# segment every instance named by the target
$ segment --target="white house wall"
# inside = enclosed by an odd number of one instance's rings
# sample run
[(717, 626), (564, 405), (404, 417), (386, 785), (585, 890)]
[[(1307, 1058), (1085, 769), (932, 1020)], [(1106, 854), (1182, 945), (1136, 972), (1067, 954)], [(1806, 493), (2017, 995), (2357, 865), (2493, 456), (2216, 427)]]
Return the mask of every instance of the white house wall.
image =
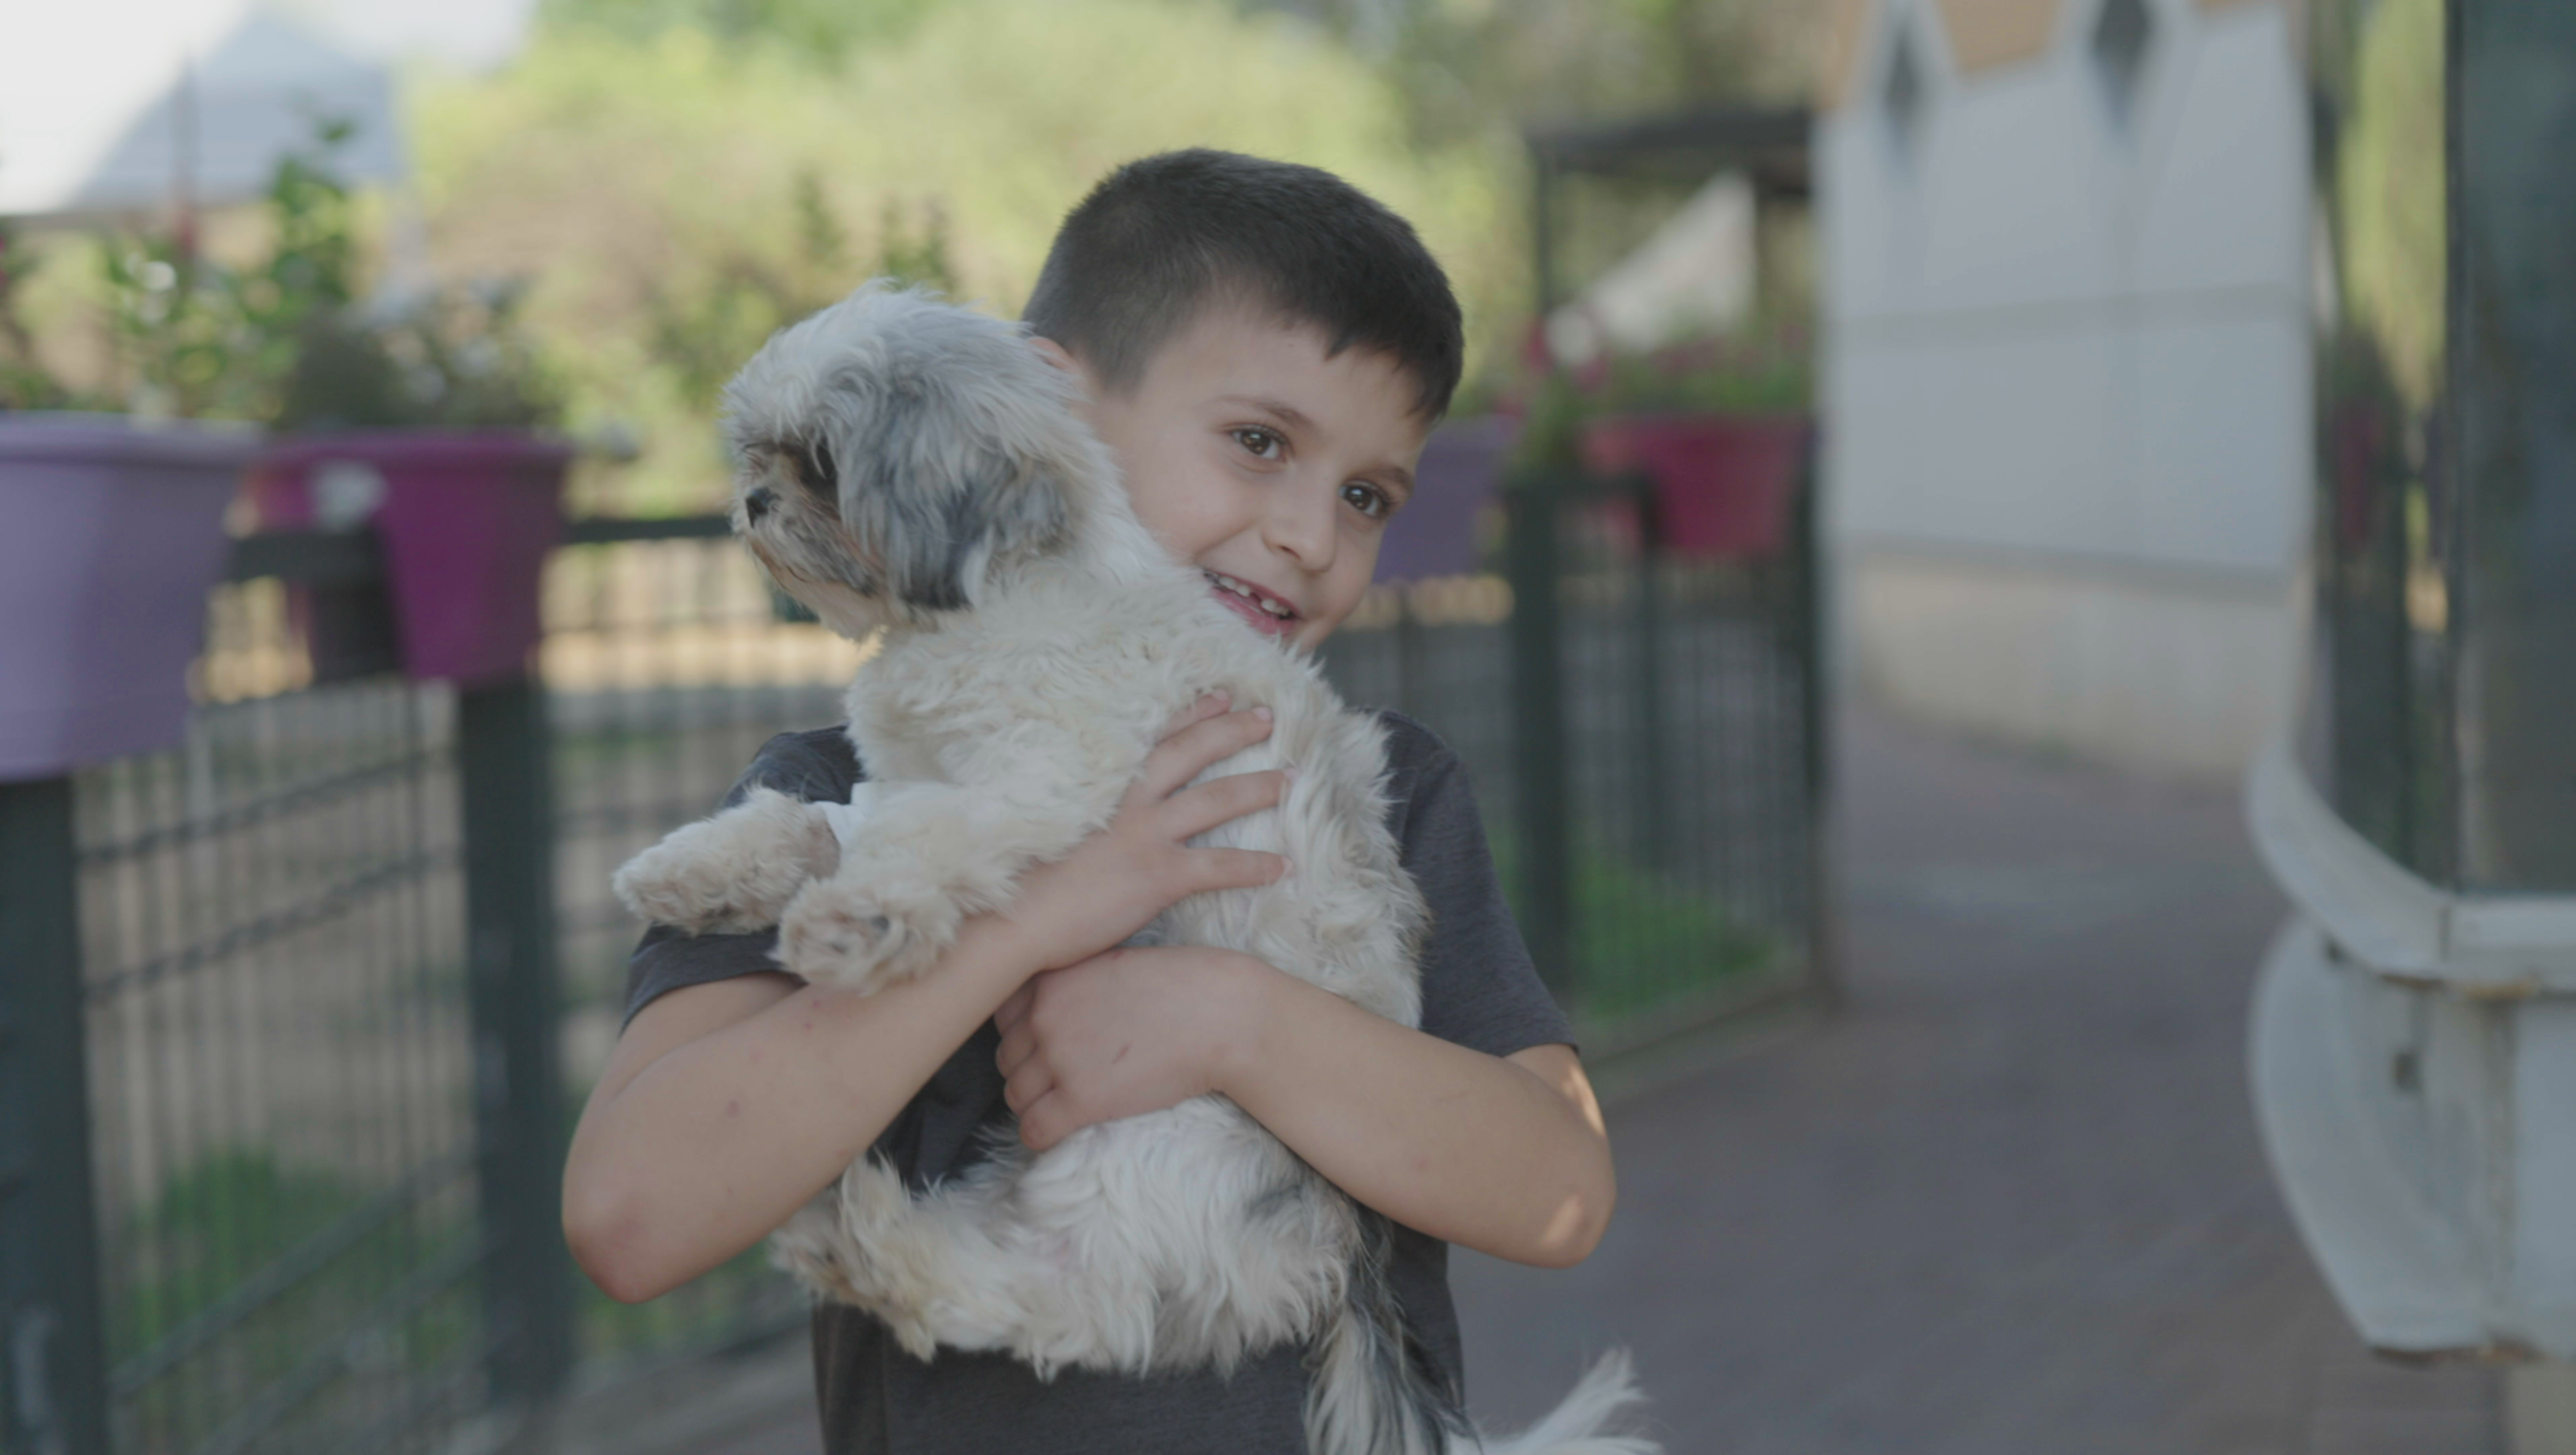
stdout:
[[(2029, 62), (1960, 75), (1931, 3), (1879, 0), (1841, 106), (1820, 120), (1818, 139), (1827, 305), (1828, 470), (1847, 660), (1870, 690), (1917, 714), (2151, 768), (2228, 774), (2248, 759), (2284, 713), (2292, 690), (2296, 573), (2305, 540), (2309, 420), (2304, 225), (2306, 136), (2290, 16), (2281, 3), (2206, 6), (2153, 0), (2153, 33), (2126, 122), (2115, 116), (2088, 44), (2104, 0), (2064, 0), (2047, 50)], [(1896, 27), (1910, 29), (1924, 89), (1910, 143), (1900, 141), (1884, 103)]]

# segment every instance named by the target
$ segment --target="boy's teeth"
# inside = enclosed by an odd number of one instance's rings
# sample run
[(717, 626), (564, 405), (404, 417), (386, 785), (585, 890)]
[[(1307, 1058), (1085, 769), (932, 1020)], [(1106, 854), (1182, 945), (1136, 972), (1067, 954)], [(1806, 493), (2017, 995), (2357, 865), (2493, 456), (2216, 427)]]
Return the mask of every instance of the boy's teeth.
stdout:
[(1245, 597), (1273, 616), (1284, 619), (1292, 615), (1289, 611), (1266, 600), (1245, 584), (1228, 576), (1211, 571), (1204, 573), (1212, 583), (1224, 589)]

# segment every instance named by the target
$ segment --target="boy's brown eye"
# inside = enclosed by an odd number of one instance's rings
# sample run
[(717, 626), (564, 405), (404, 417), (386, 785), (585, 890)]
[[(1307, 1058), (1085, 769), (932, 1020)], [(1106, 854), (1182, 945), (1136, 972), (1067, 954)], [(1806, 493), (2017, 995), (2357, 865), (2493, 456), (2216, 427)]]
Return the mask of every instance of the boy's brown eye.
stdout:
[(1232, 431), (1235, 441), (1257, 457), (1266, 459), (1275, 458), (1285, 443), (1275, 432), (1259, 427), (1244, 427)]
[(1353, 481), (1343, 486), (1343, 499), (1373, 519), (1383, 519), (1393, 510), (1393, 501), (1385, 492), (1365, 482)]

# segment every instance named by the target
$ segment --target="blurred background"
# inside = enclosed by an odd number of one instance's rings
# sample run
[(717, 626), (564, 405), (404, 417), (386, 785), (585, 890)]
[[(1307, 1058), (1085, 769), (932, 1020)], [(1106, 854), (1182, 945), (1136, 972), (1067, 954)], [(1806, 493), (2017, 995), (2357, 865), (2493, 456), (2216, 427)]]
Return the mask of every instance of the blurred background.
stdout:
[(1667, 1448), (1681, 1452), (2576, 1452), (2576, 750), (2564, 730), (2576, 662), (2576, 197), (2552, 167), (2576, 140), (2576, 13), (2550, 0), (786, 0), (0, 0), (0, 944), (0, 1449), (37, 1452), (818, 1450), (801, 1302), (756, 1252), (653, 1304), (614, 1305), (568, 1266), (555, 1202), (565, 1133), (620, 1028), (630, 924), (605, 887), (626, 855), (714, 805), (768, 735), (828, 724), (865, 651), (801, 615), (727, 538), (717, 392), (769, 332), (885, 273), (1015, 316), (1060, 216), (1118, 162), (1198, 144), (1327, 166), (1409, 217), (1450, 272), (1469, 320), (1468, 380), (1327, 668), (1349, 697), (1421, 716), (1468, 761), (1517, 916), (1605, 1094), (1624, 1192), (1610, 1239), (1568, 1274), (1455, 1258), (1473, 1408), (1494, 1429), (1535, 1417), (1599, 1350), (1632, 1347)]

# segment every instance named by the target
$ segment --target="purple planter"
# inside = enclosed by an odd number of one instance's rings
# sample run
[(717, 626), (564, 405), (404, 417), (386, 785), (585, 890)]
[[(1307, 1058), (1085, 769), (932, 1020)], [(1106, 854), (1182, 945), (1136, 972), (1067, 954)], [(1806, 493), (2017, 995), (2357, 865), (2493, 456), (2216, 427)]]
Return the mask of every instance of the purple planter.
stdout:
[(1374, 575), (1377, 581), (1416, 580), (1470, 573), (1477, 567), (1475, 529), (1482, 508), (1498, 497), (1503, 466), (1515, 437), (1514, 422), (1488, 416), (1447, 425), (1432, 434), (1418, 463), (1413, 497), (1388, 522)]
[(142, 428), (110, 416), (0, 415), (0, 679), (0, 781), (52, 777), (83, 764), (169, 746), (184, 732), (188, 700), (185, 672), (202, 639), (207, 594), (220, 577), (228, 544), (222, 517), (258, 439), (253, 431), (195, 424)]
[(1751, 417), (1676, 414), (1616, 416), (1597, 420), (1585, 431), (1585, 466), (1600, 476), (1642, 471), (1654, 481), (1661, 546), (1677, 554), (1722, 559), (1769, 558), (1782, 549), (1812, 421), (1803, 416)]
[[(414, 679), (447, 679), (471, 686), (519, 675), (541, 634), (539, 591), (542, 566), (562, 532), (561, 491), (572, 451), (567, 445), (514, 431), (359, 430), (296, 440), (263, 455), (254, 474), (253, 495), (266, 526), (310, 526), (336, 503), (343, 518), (318, 523), (355, 525), (370, 515), (383, 545), (404, 669)], [(370, 479), (381, 480), (381, 498), (351, 505), (346, 482)]]

